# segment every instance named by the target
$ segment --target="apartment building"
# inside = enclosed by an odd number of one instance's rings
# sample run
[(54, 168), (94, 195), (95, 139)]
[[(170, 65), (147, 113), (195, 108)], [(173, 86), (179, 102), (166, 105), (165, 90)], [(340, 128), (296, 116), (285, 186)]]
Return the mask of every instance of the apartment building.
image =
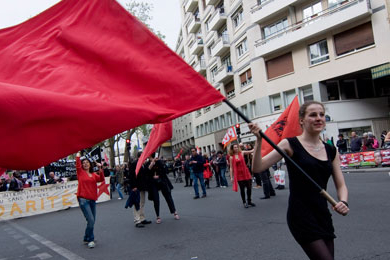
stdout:
[[(264, 129), (272, 123), (298, 94), (300, 104), (307, 100), (317, 100), (324, 103), (326, 110), (327, 126), (322, 137), (336, 138), (342, 132), (347, 139), (353, 130), (359, 134), (370, 131), (379, 137), (382, 130), (390, 130), (390, 40), (389, 7), (386, 0), (200, 0), (181, 0), (182, 28), (176, 49), (179, 55), (253, 121), (259, 123)], [(187, 125), (192, 122), (194, 142), (205, 153), (222, 148), (221, 142), (227, 128), (241, 122), (242, 142), (252, 142), (254, 138), (240, 118), (224, 104), (220, 103), (204, 108), (189, 115)], [(180, 149), (180, 142), (174, 141), (175, 150)], [(178, 140), (174, 129), (174, 140)], [(184, 127), (178, 123), (176, 119), (177, 127)]]

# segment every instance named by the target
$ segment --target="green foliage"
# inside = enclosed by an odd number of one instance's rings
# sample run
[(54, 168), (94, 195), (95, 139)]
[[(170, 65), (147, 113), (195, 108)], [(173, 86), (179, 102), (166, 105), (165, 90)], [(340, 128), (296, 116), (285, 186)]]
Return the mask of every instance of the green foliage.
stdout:
[(152, 4), (141, 1), (132, 0), (128, 3), (126, 3), (126, 9), (133, 15), (139, 19), (142, 23), (148, 27), (150, 31), (151, 31), (162, 40), (166, 39), (165, 38), (165, 35), (164, 35), (159, 31), (154, 30), (150, 25), (150, 21), (154, 18), (150, 14), (154, 7)]

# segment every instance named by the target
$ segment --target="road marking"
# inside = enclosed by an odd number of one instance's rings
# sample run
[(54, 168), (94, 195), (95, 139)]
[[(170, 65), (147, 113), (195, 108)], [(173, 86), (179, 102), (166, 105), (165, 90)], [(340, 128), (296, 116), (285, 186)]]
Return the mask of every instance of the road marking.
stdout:
[(34, 258), (36, 257), (40, 259), (41, 260), (52, 258), (52, 256), (50, 254), (46, 253), (39, 253), (41, 254), (37, 254)]
[(58, 245), (53, 242), (48, 240), (41, 236), (17, 224), (12, 222), (7, 222), (11, 225), (16, 229), (17, 229), (40, 243), (45, 246), (54, 251), (65, 258), (71, 260), (85, 260), (85, 259), (62, 247)]
[(30, 243), (29, 242), (29, 240), (27, 239), (22, 239), (24, 240), (20, 240), (19, 243), (23, 245)]
[(34, 245), (29, 245), (31, 246), (27, 246), (27, 249), (30, 251), (34, 251), (40, 249), (38, 246)]

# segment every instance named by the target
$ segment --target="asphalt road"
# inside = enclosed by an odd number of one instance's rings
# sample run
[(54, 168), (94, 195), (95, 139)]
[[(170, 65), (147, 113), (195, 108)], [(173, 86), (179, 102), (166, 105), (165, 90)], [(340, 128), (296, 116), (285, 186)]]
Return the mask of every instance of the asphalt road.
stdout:
[[(243, 260), (266, 259), (280, 259), (299, 260), (307, 258), (290, 233), (286, 223), (286, 213), (288, 194), (288, 189), (277, 191), (277, 195), (268, 200), (260, 200), (262, 189), (253, 189), (253, 200), (257, 207), (245, 209), (240, 202), (240, 196), (229, 188), (214, 188), (216, 183), (212, 182), (206, 199), (193, 200), (193, 188), (184, 188), (182, 184), (174, 184), (173, 197), (181, 219), (175, 221), (161, 195), (161, 224), (155, 224), (155, 218), (152, 202), (146, 201), (146, 216), (154, 222), (143, 229), (134, 228), (132, 211), (124, 208), (124, 201), (117, 200), (117, 192), (113, 196), (113, 200), (97, 205), (97, 221), (95, 228), (96, 248), (88, 249), (82, 242), (85, 225), (85, 221), (79, 208), (9, 221), (0, 222), (0, 260), (11, 259), (118, 259), (189, 260), (193, 259), (204, 260), (216, 260), (239, 259)], [(335, 244), (336, 259), (365, 259), (386, 260), (390, 259), (390, 227), (389, 223), (390, 203), (390, 169), (372, 171), (344, 173), (350, 194), (349, 202), (351, 210), (349, 215), (345, 217), (333, 213), (333, 217), (337, 238)], [(331, 181), (328, 186), (328, 192), (336, 198), (334, 186)]]

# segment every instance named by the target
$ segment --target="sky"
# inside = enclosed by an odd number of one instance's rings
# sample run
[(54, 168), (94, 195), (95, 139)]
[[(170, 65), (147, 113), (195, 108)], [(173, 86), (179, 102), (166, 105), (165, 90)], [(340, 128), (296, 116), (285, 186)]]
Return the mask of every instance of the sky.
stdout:
[[(152, 28), (166, 36), (165, 41), (170, 48), (174, 50), (179, 33), (181, 20), (180, 11), (179, 0), (138, 0), (135, 2), (146, 2), (152, 4), (154, 8), (151, 13), (152, 18), (151, 25)], [(9, 27), (20, 23), (36, 15), (55, 4), (59, 2), (59, 0), (0, 0), (0, 28)], [(124, 7), (126, 2), (130, 2), (129, 0), (116, 0)]]

